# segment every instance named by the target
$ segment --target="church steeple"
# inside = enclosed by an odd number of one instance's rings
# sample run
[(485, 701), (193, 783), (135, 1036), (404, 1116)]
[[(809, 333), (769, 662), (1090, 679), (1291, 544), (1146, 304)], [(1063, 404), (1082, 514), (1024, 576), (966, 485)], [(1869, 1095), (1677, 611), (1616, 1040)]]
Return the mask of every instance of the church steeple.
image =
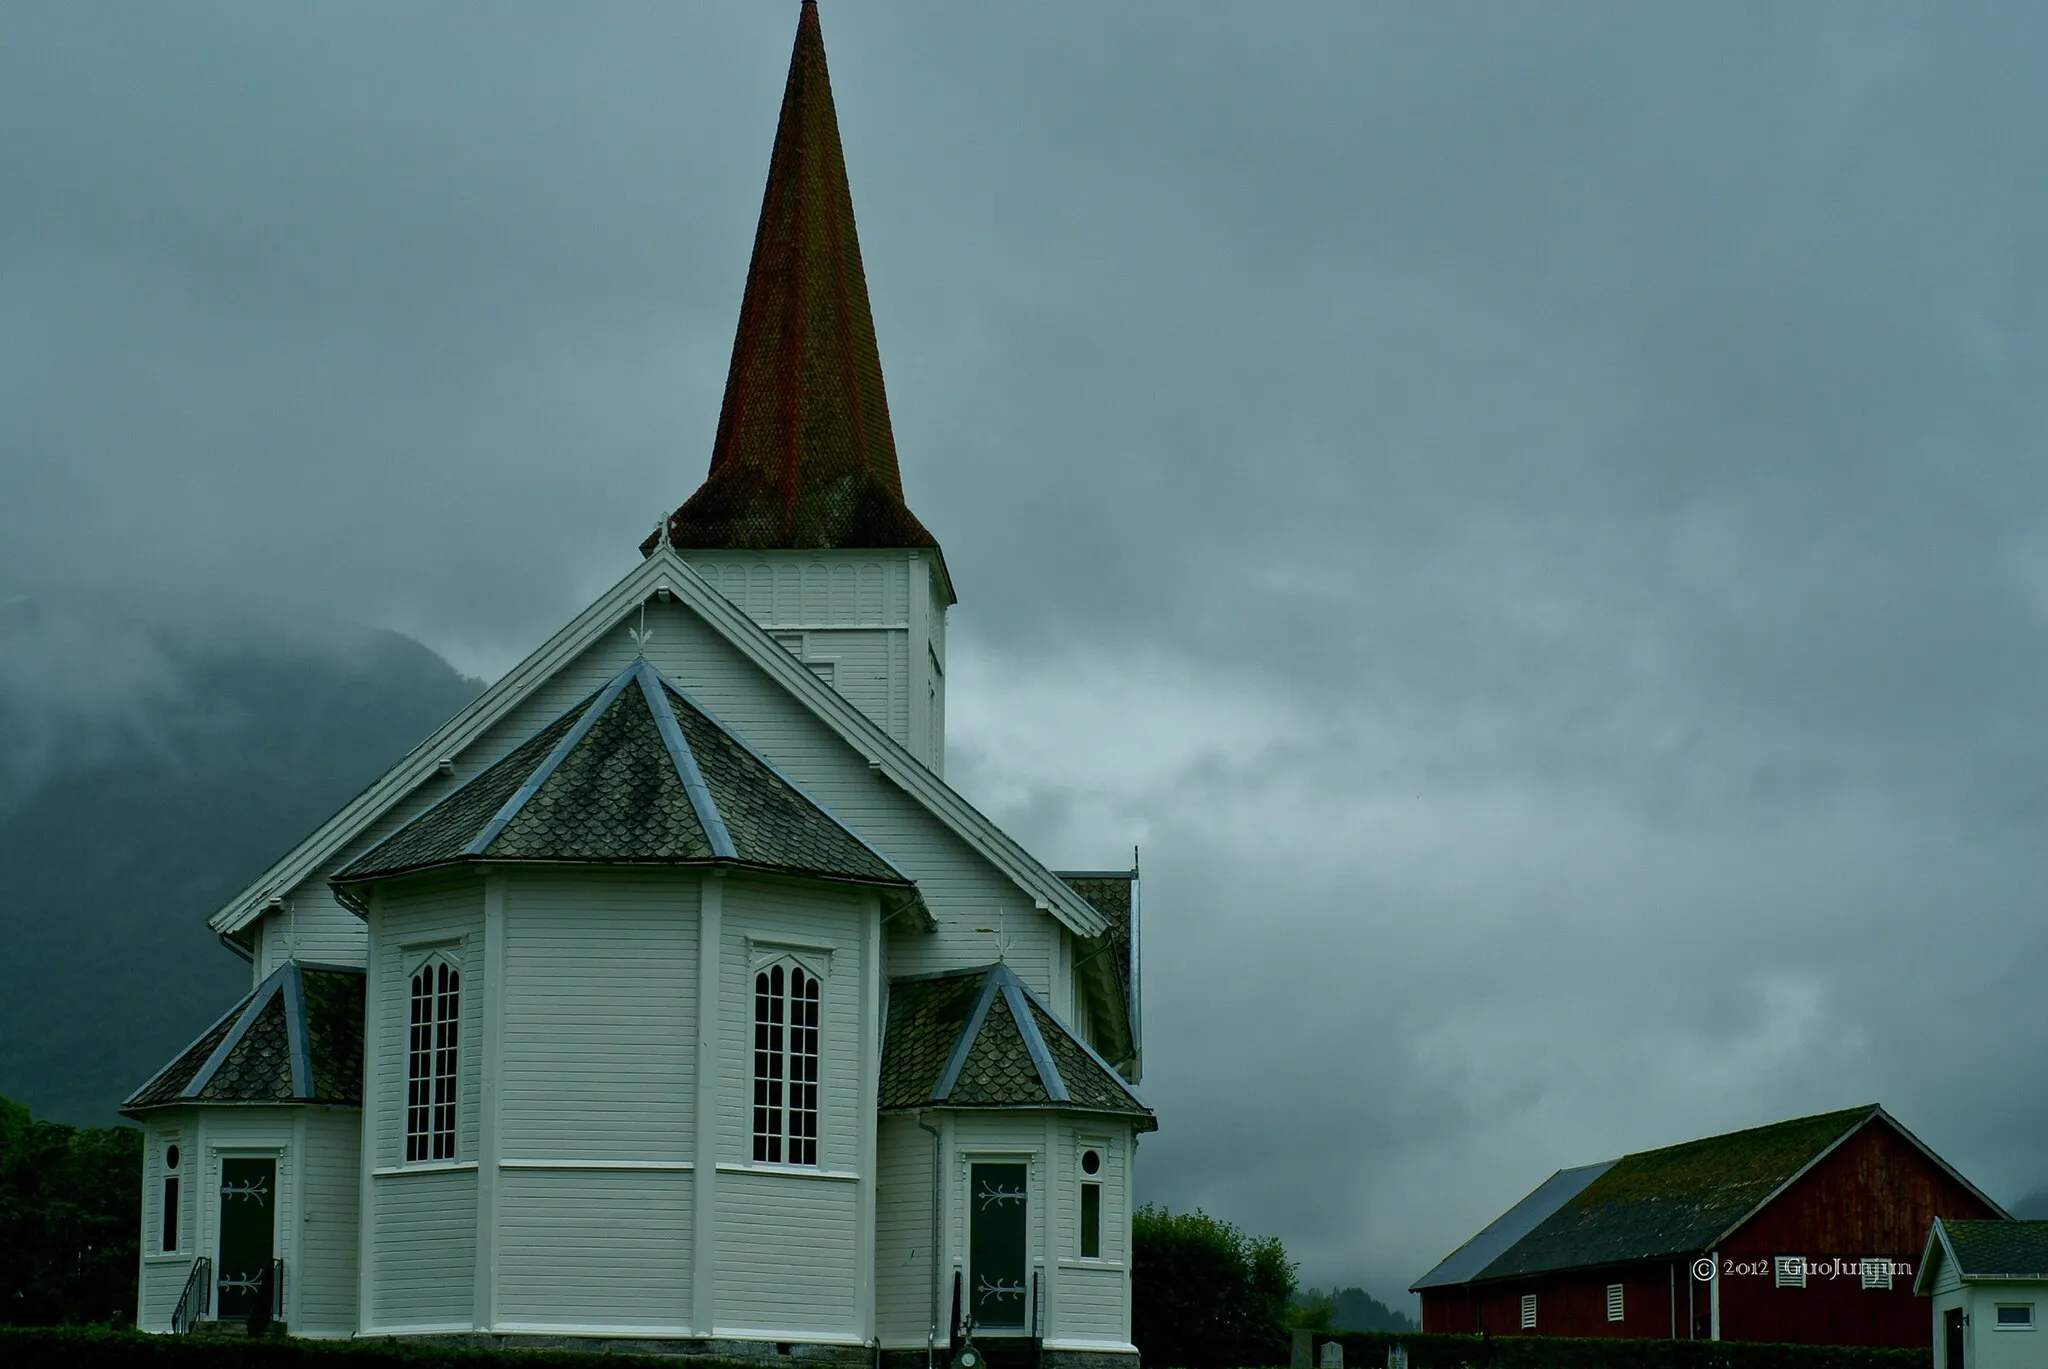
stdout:
[(707, 480), (641, 547), (648, 553), (664, 538), (677, 549), (937, 548), (937, 542), (905, 505), (815, 0), (803, 1)]

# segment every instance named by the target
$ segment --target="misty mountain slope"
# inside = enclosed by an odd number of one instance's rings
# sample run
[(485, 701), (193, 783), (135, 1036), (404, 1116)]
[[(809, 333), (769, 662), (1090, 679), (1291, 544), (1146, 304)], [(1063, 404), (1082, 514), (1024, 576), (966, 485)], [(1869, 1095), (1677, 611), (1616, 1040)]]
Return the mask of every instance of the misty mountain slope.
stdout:
[(481, 689), (423, 646), (397, 634), (357, 630), (314, 637), (129, 622), (92, 625), (68, 607), (21, 596), (0, 604), (0, 1094), (21, 1100), (40, 1115), (75, 1123), (105, 1123), (120, 1101), (247, 991), (249, 968), (207, 929), (205, 917), (463, 705)]

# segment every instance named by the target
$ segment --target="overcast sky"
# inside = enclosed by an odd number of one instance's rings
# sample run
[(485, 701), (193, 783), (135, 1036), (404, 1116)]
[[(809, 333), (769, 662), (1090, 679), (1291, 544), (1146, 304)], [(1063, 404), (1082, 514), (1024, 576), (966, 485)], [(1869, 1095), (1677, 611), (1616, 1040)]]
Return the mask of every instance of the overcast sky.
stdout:
[[(2000, 1200), (2048, 1186), (2048, 420), (2047, 8), (2013, 4), (1104, 4), (1025, 3), (826, 4), (824, 25), (909, 503), (943, 542), (956, 580), (950, 754), (953, 781), (1057, 866), (1113, 867), (1144, 846), (1148, 1089), (1163, 1122), (1141, 1157), (1140, 1194), (1282, 1236), (1310, 1279), (1395, 1291), (1560, 1165), (1875, 1099)], [(703, 475), (797, 10), (795, 5), (107, 5), (11, 4), (0, 72), (0, 594), (69, 584), (177, 612), (287, 612), (407, 630), (474, 675), (498, 674), (636, 562), (635, 544)]]

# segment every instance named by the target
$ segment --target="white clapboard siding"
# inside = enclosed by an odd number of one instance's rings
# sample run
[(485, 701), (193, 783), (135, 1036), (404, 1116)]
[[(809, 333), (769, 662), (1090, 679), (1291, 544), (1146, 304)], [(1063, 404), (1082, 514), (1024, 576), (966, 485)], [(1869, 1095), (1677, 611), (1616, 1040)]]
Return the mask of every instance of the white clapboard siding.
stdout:
[(1056, 1315), (1047, 1338), (1053, 1342), (1068, 1341), (1121, 1343), (1127, 1340), (1125, 1329), (1125, 1274), (1122, 1268), (1063, 1266), (1057, 1272)]
[(786, 1173), (727, 1171), (717, 1174), (719, 1268), (715, 1271), (719, 1334), (782, 1341), (809, 1338), (860, 1340), (858, 1307), (857, 1188), (854, 1182)]
[(871, 1120), (860, 1115), (863, 1038), (861, 1008), (863, 924), (868, 916), (866, 895), (855, 888), (736, 875), (724, 881), (720, 1007), (725, 1029), (718, 1048), (721, 1064), (719, 1162), (752, 1163), (751, 1098), (754, 964), (789, 950), (824, 969), (820, 1006), (819, 1115), (819, 1164), (822, 1169), (851, 1173), (859, 1166), (859, 1135)]
[(441, 1170), (378, 1175), (374, 1178), (375, 1218), (371, 1236), (374, 1263), (368, 1332), (473, 1326), (476, 1217), (476, 1176), (473, 1170)]
[[(1058, 1231), (1058, 1254), (1061, 1259), (1079, 1259), (1079, 1194), (1082, 1183), (1095, 1182), (1101, 1184), (1101, 1261), (1118, 1264), (1125, 1259), (1129, 1210), (1129, 1173), (1130, 1129), (1125, 1123), (1108, 1119), (1061, 1123), (1059, 1152), (1054, 1158), (1055, 1179), (1053, 1205)], [(1085, 1175), (1080, 1166), (1080, 1153), (1085, 1147), (1097, 1150), (1102, 1156), (1101, 1170), (1094, 1176)]]
[[(191, 1116), (186, 1108), (148, 1113), (144, 1125), (143, 1179), (137, 1324), (144, 1331), (167, 1331), (196, 1252), (193, 1244), (195, 1199), (193, 1174), (204, 1172), (193, 1139)], [(180, 1147), (178, 1218), (178, 1236), (173, 1251), (162, 1249), (165, 1147), (175, 1144)]]
[(716, 589), (767, 631), (793, 646), (808, 663), (832, 662), (819, 672), (846, 698), (936, 772), (943, 769), (943, 730), (929, 725), (934, 698), (943, 712), (944, 606), (926, 553), (911, 551), (818, 551), (689, 551), (684, 558)]
[(375, 1065), (365, 1083), (366, 1136), (372, 1165), (386, 1167), (403, 1164), (410, 982), (412, 972), (429, 953), (444, 955), (461, 970), (461, 1018), (458, 1045), (459, 1078), (457, 1155), (469, 1161), (476, 1157), (476, 1111), (483, 977), (483, 879), (472, 871), (450, 875), (418, 877), (379, 891), (375, 914), (379, 952), (374, 981), (367, 986), (366, 1031), (375, 1035), (370, 1049)]
[(509, 1160), (690, 1161), (694, 1120), (698, 877), (692, 872), (513, 872), (505, 875), (505, 978), (499, 1061), (500, 1155)]
[(292, 1332), (299, 1335), (345, 1337), (357, 1330), (361, 1127), (361, 1113), (347, 1108), (304, 1108), (299, 1162), (303, 1208), (298, 1225), (298, 1258), (286, 1273), (293, 1293)]
[(876, 1245), (876, 1293), (878, 1334), (886, 1347), (924, 1346), (932, 1327), (932, 1217), (934, 1137), (920, 1128), (911, 1116), (891, 1114), (880, 1119), (877, 1158), (879, 1184)]
[(496, 1329), (573, 1329), (684, 1333), (690, 1330), (692, 1177), (688, 1170), (538, 1169), (514, 1167), (502, 1172), (498, 1185)]
[(308, 881), (292, 892), (289, 910), (276, 911), (260, 921), (251, 931), (254, 938), (252, 961), (253, 982), (259, 983), (289, 959), (311, 964), (361, 967), (366, 963), (367, 934), (360, 917), (336, 902), (326, 884), (324, 871), (319, 882)]
[(192, 1256), (161, 1259), (144, 1258), (138, 1290), (137, 1328), (143, 1332), (161, 1333), (170, 1331), (173, 1314), (191, 1268)]

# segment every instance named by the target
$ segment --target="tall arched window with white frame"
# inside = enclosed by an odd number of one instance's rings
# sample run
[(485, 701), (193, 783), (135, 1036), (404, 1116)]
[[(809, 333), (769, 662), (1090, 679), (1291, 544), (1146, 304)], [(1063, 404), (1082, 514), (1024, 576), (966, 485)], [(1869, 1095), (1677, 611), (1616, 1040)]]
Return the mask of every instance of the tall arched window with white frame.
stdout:
[(798, 966), (776, 964), (755, 973), (753, 1097), (753, 1160), (811, 1166), (817, 1165), (820, 991), (818, 977)]
[(413, 1162), (455, 1159), (456, 1153), (456, 1109), (459, 1053), (460, 972), (444, 960), (435, 957), (422, 965), (411, 975), (406, 1124), (406, 1161)]

